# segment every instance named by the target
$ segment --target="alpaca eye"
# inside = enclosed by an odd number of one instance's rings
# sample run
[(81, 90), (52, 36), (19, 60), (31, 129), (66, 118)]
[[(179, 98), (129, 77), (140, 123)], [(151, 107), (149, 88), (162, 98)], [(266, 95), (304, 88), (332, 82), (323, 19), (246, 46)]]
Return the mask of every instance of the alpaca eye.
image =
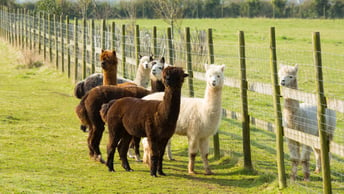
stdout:
[(220, 75), (217, 75), (217, 78), (220, 78)]
[(160, 67), (158, 68), (162, 70), (162, 67)]
[(292, 77), (294, 76), (289, 76), (290, 79), (294, 78)]

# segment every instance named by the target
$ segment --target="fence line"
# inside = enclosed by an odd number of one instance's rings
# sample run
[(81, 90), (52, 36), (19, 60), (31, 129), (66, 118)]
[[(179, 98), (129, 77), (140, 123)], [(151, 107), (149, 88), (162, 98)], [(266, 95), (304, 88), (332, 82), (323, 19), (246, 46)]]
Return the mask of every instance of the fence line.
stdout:
[[(88, 26), (88, 21), (82, 19), (81, 26), (76, 17), (71, 24), (68, 17), (59, 16), (59, 23), (57, 17), (41, 13), (34, 15), (19, 10), (15, 12), (1, 7), (0, 21), (1, 35), (7, 39), (12, 45), (24, 48), (37, 49), (39, 54), (43, 54), (45, 61), (48, 57), (51, 63), (55, 55), (56, 68), (67, 73), (69, 78), (74, 73), (73, 80), (77, 81), (86, 77), (92, 73), (101, 71), (96, 62), (101, 49), (112, 49), (116, 50), (118, 58), (122, 65), (117, 72), (125, 78), (131, 78), (135, 73), (133, 68), (137, 66), (139, 53), (152, 54), (156, 57), (159, 56), (168, 55), (169, 63), (180, 66), (185, 65), (189, 75), (189, 88), (188, 92), (190, 96), (194, 96), (194, 81), (206, 79), (200, 67), (196, 65), (208, 58), (208, 62), (215, 63), (211, 28), (208, 32), (208, 37), (203, 39), (203, 32), (191, 34), (189, 28), (185, 28), (185, 34), (180, 36), (180, 41), (172, 40), (170, 27), (163, 35), (158, 36), (157, 28), (153, 27), (151, 34), (146, 30), (140, 29), (138, 25), (134, 26), (123, 25), (119, 28), (113, 22), (110, 27), (106, 27), (106, 21), (102, 19), (101, 23), (96, 23), (93, 19)], [(250, 116), (247, 109), (248, 101), (244, 99), (241, 103), (243, 113), (232, 112), (226, 107), (223, 112), (225, 117), (233, 119), (242, 120), (247, 129), (242, 135), (246, 137), (244, 141), (245, 168), (252, 166), (250, 152), (249, 123), (263, 129), (276, 133), (276, 126), (270, 122)], [(246, 80), (246, 72), (243, 72), (242, 77), (238, 79), (226, 76), (225, 85), (232, 88), (242, 88), (242, 97), (247, 96), (247, 91), (270, 96), (274, 96), (272, 84)], [(307, 145), (321, 148), (319, 137), (288, 128), (283, 128), (284, 136)], [(310, 104), (317, 105), (319, 101), (316, 96), (323, 91), (315, 94), (288, 88), (281, 88), (281, 95), (285, 98), (290, 98)], [(324, 98), (322, 105), (327, 101), (327, 107), (340, 113), (344, 113), (344, 101), (333, 98)], [(328, 142), (331, 152), (344, 158), (344, 146), (332, 141)], [(238, 46), (241, 51), (240, 59), (251, 59), (245, 56), (245, 44)], [(219, 156), (220, 145), (214, 137), (214, 154)], [(330, 178), (326, 177), (323, 181), (328, 182)], [(284, 183), (280, 183), (280, 187), (284, 188)], [(245, 64), (240, 69), (245, 70)], [(281, 120), (280, 115), (275, 118)], [(147, 41), (144, 36), (150, 37)], [(276, 111), (281, 114), (281, 109)], [(284, 172), (279, 172), (285, 177)], [(285, 154), (282, 150), (279, 154)], [(278, 102), (274, 104), (280, 106)]]

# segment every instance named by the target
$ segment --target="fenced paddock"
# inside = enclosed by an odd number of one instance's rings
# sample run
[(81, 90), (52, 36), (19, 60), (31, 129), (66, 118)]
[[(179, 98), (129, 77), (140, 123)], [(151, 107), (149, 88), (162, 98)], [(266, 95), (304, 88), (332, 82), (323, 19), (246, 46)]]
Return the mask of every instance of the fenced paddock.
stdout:
[[(322, 174), (318, 175), (311, 174), (311, 183), (302, 182), (302, 174), (300, 169), (297, 184), (303, 185), (308, 191), (344, 192), (344, 92), (343, 79), (344, 71), (343, 66), (344, 56), (340, 54), (323, 52), (315, 45), (320, 44), (319, 34), (315, 33), (309, 37), (309, 41), (314, 43), (308, 48), (280, 48), (275, 42), (275, 32), (273, 27), (268, 35), (270, 43), (259, 47), (246, 45), (244, 32), (237, 33), (238, 42), (226, 42), (218, 43), (213, 40), (212, 29), (201, 31), (192, 30), (188, 28), (173, 35), (170, 28), (159, 32), (155, 26), (150, 29), (142, 29), (137, 25), (118, 25), (102, 21), (70, 19), (66, 16), (55, 16), (42, 13), (35, 14), (26, 12), (22, 10), (11, 10), (1, 8), (0, 35), (13, 45), (25, 49), (35, 50), (39, 54), (43, 55), (45, 60), (55, 63), (58, 70), (64, 72), (74, 81), (80, 80), (95, 72), (100, 72), (98, 57), (101, 49), (115, 49), (121, 62), (118, 71), (120, 76), (133, 79), (138, 61), (138, 54), (145, 55), (152, 54), (156, 57), (164, 56), (170, 64), (184, 67), (190, 76), (183, 89), (183, 95), (188, 96), (202, 97), (204, 93), (204, 72), (203, 63), (225, 64), (226, 81), (223, 96), (223, 120), (226, 125), (242, 125), (242, 131), (236, 133), (219, 129), (219, 133), (214, 136), (212, 150), (215, 158), (233, 154), (231, 138), (243, 140), (235, 146), (244, 146), (242, 156), (246, 168), (264, 169), (277, 164), (279, 187), (285, 187), (287, 176), (290, 172), (290, 161), (285, 139), (290, 138), (308, 145), (317, 147), (322, 149), (327, 157), (326, 150), (330, 150), (332, 156), (329, 162), (324, 164), (325, 169)], [(288, 97), (311, 104), (317, 105), (320, 110), (327, 107), (336, 111), (337, 115), (337, 122), (333, 141), (327, 143), (325, 131), (318, 137), (281, 127), (283, 97)], [(299, 87), (298, 91), (277, 87), (276, 72), (279, 63), (287, 65), (299, 64), (298, 82)], [(255, 160), (257, 154), (276, 155), (276, 163)], [(266, 144), (257, 146), (257, 139), (264, 139)], [(312, 153), (311, 158), (311, 169), (314, 169), (314, 157)], [(323, 85), (325, 92), (320, 92)], [(319, 119), (323, 115), (319, 111)], [(324, 182), (320, 188), (319, 182)], [(253, 145), (257, 150), (251, 149)]]

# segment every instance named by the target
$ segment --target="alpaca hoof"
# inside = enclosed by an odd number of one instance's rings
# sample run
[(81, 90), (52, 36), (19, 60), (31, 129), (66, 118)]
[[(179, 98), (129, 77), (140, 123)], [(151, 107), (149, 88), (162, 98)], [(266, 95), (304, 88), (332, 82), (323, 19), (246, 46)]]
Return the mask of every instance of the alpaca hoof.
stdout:
[(111, 172), (115, 172), (115, 170), (114, 169), (110, 169), (109, 167), (108, 171)]
[(176, 161), (176, 159), (172, 158), (168, 159), (171, 161)]
[(310, 182), (310, 179), (308, 178), (304, 178), (305, 183), (306, 182)]
[(143, 162), (143, 160), (139, 159), (134, 160), (137, 162)]
[(314, 172), (315, 174), (319, 174), (320, 172), (319, 168), (318, 170), (317, 168)]
[(213, 172), (209, 170), (210, 171), (206, 171), (205, 175), (214, 175), (214, 173)]
[(88, 133), (87, 127), (84, 125), (80, 125), (80, 130), (81, 130), (86, 133), (87, 131)]
[(151, 174), (152, 177), (157, 177), (157, 175), (155, 174)]
[(102, 155), (97, 155), (95, 158), (95, 160), (103, 164), (107, 163), (105, 161), (101, 156)]
[(128, 172), (133, 172), (134, 170), (130, 168), (125, 170)]
[(198, 174), (194, 171), (189, 171), (188, 173), (191, 175), (193, 175)]
[(159, 171), (159, 175), (163, 176), (167, 176), (166, 175), (165, 173), (161, 171), (160, 173)]

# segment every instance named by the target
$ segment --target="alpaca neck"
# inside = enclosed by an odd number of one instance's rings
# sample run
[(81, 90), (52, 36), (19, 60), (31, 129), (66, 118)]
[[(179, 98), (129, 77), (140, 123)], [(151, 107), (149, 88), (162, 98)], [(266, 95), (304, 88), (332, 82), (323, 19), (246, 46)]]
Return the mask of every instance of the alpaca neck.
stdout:
[(134, 83), (145, 88), (147, 87), (149, 83), (149, 79), (150, 69), (144, 69), (142, 68), (144, 67), (140, 66), (137, 71), (136, 74), (136, 76), (134, 80)]
[(181, 94), (181, 88), (173, 88), (167, 87), (169, 88), (165, 88), (165, 93), (163, 99), (163, 100), (160, 105), (160, 108), (159, 113), (166, 119), (171, 123), (175, 123), (177, 121), (179, 113), (180, 108)]
[(221, 111), (221, 104), (222, 92), (222, 88), (212, 88), (208, 86), (207, 87), (205, 93), (204, 101), (205, 103), (205, 107), (207, 111), (205, 112), (210, 113), (215, 113)]
[(165, 87), (162, 81), (160, 80), (151, 80), (151, 91), (154, 92), (163, 92), (165, 89)]
[(103, 71), (103, 85), (117, 85), (117, 75), (116, 71)]
[[(295, 121), (294, 123), (295, 118), (293, 117), (297, 117), (297, 115), (296, 113), (299, 109), (299, 101), (291, 98), (286, 98), (284, 99), (284, 103), (283, 116), (284, 116), (287, 127), (291, 128), (295, 128), (294, 125)], [(289, 88), (295, 89), (299, 88), (297, 86), (297, 82), (296, 82), (291, 86)]]

